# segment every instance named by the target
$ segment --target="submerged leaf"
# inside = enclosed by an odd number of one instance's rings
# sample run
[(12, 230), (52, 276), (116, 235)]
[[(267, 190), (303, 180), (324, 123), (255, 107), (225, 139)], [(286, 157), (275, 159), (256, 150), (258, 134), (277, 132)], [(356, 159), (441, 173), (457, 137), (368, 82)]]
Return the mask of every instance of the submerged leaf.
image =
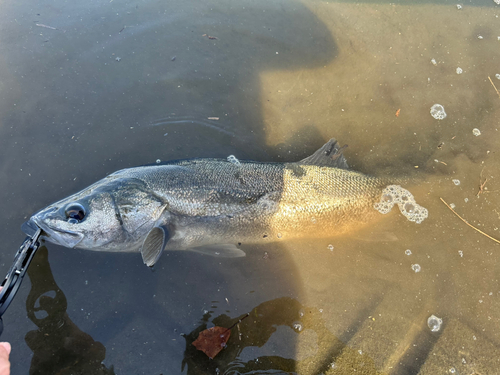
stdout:
[(198, 350), (202, 351), (212, 360), (226, 345), (231, 333), (231, 328), (227, 328), (216, 326), (211, 328), (204, 330), (200, 333), (197, 339), (192, 343)]

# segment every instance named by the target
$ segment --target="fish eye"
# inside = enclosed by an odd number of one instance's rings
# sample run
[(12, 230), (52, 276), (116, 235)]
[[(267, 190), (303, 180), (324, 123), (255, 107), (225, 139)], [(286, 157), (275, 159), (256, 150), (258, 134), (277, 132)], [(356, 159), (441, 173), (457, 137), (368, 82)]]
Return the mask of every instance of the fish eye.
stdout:
[(85, 217), (86, 213), (85, 209), (81, 204), (75, 203), (71, 203), (66, 207), (65, 212), (67, 220), (67, 222), (72, 224), (76, 224), (82, 221)]

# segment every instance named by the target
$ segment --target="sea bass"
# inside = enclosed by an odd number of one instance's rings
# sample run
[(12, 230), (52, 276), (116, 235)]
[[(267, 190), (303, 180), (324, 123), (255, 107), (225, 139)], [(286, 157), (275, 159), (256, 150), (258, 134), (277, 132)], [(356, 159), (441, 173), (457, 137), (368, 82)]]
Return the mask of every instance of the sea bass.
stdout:
[(388, 212), (393, 204), (398, 204), (403, 214), (413, 221), (419, 222), (427, 216), (427, 211), (415, 203), (410, 193), (382, 178), (371, 177), (348, 169), (348, 165), (336, 140), (332, 139), (310, 157), (294, 163), (267, 163), (237, 160), (234, 156), (224, 159), (194, 159), (174, 161), (165, 164), (124, 169), (111, 174), (87, 188), (36, 213), (22, 227), (30, 235), (34, 228), (40, 227), (46, 240), (67, 247), (102, 251), (141, 252), (145, 265), (154, 266), (163, 250), (190, 250), (228, 256), (241, 256), (245, 254), (237, 247), (243, 243), (258, 243), (304, 237), (318, 238), (343, 234), (368, 222), (377, 215)]

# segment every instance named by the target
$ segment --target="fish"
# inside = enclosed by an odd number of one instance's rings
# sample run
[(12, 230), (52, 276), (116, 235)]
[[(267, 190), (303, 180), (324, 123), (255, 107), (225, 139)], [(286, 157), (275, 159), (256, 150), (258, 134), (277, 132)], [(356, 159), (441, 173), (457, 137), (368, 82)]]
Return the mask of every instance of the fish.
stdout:
[[(355, 230), (373, 220), (376, 216), (389, 211), (393, 204), (406, 204), (410, 213), (420, 206), (398, 201), (401, 197), (389, 189), (391, 180), (367, 175), (351, 170), (336, 139), (332, 138), (312, 155), (300, 161), (283, 163), (238, 160), (232, 155), (226, 159), (199, 158), (173, 161), (162, 164), (123, 169), (107, 176), (90, 186), (35, 213), (21, 228), (28, 234), (40, 227), (46, 241), (70, 248), (115, 252), (139, 252), (145, 265), (151, 267), (157, 262), (164, 250), (188, 250), (206, 254), (232, 257), (245, 256), (240, 245), (262, 243), (301, 238), (321, 238), (339, 235)], [(377, 208), (381, 204), (385, 211)]]

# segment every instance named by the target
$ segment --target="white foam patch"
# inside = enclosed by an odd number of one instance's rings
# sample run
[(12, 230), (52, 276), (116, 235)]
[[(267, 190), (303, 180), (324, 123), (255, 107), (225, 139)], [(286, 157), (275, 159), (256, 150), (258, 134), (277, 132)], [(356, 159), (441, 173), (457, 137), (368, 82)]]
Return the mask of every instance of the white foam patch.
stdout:
[(428, 217), (428, 210), (417, 204), (412, 194), (407, 190), (398, 185), (389, 185), (383, 190), (380, 202), (376, 203), (374, 206), (380, 213), (385, 214), (391, 211), (392, 207), (397, 204), (402, 214), (410, 221), (415, 222), (418, 224)]
[(445, 111), (443, 106), (439, 104), (434, 104), (431, 108), (430, 112), (431, 114), (435, 119), (442, 120), (447, 117), (447, 115)]
[(227, 161), (236, 165), (241, 165), (240, 161), (233, 155), (229, 155), (227, 158)]

